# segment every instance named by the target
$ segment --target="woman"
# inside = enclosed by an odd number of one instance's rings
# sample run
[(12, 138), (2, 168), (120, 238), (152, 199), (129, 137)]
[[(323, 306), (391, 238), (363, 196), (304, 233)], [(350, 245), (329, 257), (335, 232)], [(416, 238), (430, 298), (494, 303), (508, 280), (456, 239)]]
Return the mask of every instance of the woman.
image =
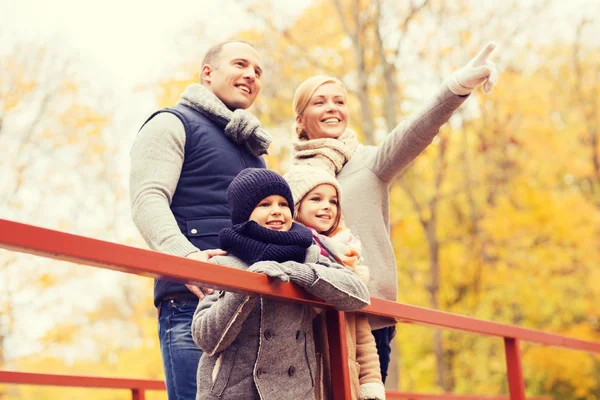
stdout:
[[(466, 66), (452, 74), (432, 100), (424, 107), (394, 129), (379, 146), (362, 146), (357, 141), (355, 133), (347, 129), (349, 115), (346, 103), (346, 90), (342, 82), (335, 78), (324, 76), (315, 76), (306, 80), (297, 88), (293, 102), (299, 141), (294, 144), (294, 164), (307, 164), (325, 168), (337, 176), (344, 199), (344, 216), (346, 224), (362, 241), (365, 264), (371, 268), (371, 278), (369, 285), (370, 296), (397, 301), (397, 285), (396, 264), (390, 237), (389, 204), (389, 189), (394, 177), (423, 151), (432, 141), (439, 129), (477, 86), (484, 83), (484, 91), (489, 92), (495, 83), (498, 75), (495, 66), (487, 59), (496, 46), (490, 42)], [(385, 382), (391, 354), (390, 342), (393, 337), (395, 321), (388, 318), (370, 316), (370, 321), (379, 354), (382, 377)]]

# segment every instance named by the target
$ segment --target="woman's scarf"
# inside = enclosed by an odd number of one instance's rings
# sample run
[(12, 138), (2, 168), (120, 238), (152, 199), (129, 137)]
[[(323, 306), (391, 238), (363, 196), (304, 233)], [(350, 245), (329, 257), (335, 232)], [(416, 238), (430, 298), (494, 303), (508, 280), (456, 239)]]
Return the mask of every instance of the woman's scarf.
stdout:
[(293, 163), (296, 165), (310, 165), (325, 169), (336, 176), (346, 163), (350, 160), (358, 146), (358, 140), (354, 131), (347, 129), (339, 138), (327, 138), (303, 140), (294, 143), (294, 158)]
[(224, 128), (224, 134), (237, 144), (246, 146), (249, 151), (256, 156), (266, 154), (271, 141), (271, 136), (262, 129), (259, 120), (249, 112), (243, 109), (238, 109), (231, 111), (217, 96), (204, 86), (200, 84), (191, 84), (185, 90), (181, 96), (179, 103), (195, 110), (201, 113), (219, 125)]
[(231, 228), (226, 228), (220, 231), (220, 247), (250, 265), (260, 261), (274, 261), (278, 262), (295, 261), (301, 263), (305, 261), (307, 250), (313, 242), (312, 232), (302, 225), (294, 222), (290, 230), (285, 232), (277, 231), (262, 227), (254, 221), (248, 221), (241, 224), (235, 225)]

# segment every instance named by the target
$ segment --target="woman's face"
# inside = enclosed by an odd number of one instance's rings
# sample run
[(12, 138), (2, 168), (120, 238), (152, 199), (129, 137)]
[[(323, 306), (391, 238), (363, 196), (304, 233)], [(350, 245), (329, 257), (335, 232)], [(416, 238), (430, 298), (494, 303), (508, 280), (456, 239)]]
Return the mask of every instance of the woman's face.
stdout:
[(348, 121), (348, 111), (346, 103), (346, 93), (343, 87), (334, 82), (321, 85), (314, 93), (302, 114), (297, 117), (297, 123), (299, 127), (303, 129), (309, 139), (328, 138), (337, 138), (345, 131)]

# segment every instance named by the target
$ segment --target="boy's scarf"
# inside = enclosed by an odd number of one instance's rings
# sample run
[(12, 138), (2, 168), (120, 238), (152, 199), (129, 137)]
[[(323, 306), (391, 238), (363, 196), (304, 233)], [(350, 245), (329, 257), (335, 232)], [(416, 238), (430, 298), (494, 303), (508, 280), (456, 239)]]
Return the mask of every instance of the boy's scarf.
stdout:
[(338, 138), (327, 138), (303, 140), (294, 143), (294, 157), (293, 164), (298, 165), (309, 165), (325, 169), (335, 176), (352, 157), (358, 145), (356, 133), (348, 129)]
[(191, 84), (185, 90), (180, 98), (179, 103), (195, 110), (201, 113), (219, 125), (224, 128), (224, 134), (237, 144), (246, 146), (250, 152), (256, 156), (267, 154), (267, 150), (271, 142), (271, 136), (262, 129), (259, 120), (249, 112), (243, 109), (239, 109), (232, 111), (214, 94), (204, 86), (200, 84)]
[(254, 221), (249, 221), (236, 225), (231, 228), (226, 228), (220, 231), (220, 247), (250, 265), (260, 261), (274, 261), (278, 262), (295, 261), (302, 264), (305, 260), (307, 250), (311, 245), (313, 240), (311, 231), (302, 225), (294, 222), (290, 230), (286, 232), (281, 232), (262, 227)]

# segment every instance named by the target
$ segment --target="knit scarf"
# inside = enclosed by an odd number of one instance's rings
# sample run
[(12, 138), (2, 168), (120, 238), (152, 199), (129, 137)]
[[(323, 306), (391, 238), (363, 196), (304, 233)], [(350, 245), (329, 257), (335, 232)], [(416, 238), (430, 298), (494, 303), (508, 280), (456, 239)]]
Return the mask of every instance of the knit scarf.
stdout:
[(363, 259), (360, 253), (361, 249), (361, 242), (347, 229), (338, 229), (329, 237), (318, 233), (313, 229), (311, 229), (314, 241), (321, 249), (321, 254), (344, 266), (351, 271), (357, 274), (364, 283), (368, 284), (370, 275), (369, 268), (362, 264)]
[(348, 128), (339, 138), (327, 138), (304, 140), (294, 143), (294, 164), (310, 165), (325, 169), (336, 176), (343, 167), (352, 157), (358, 145), (356, 133)]
[(293, 223), (291, 229), (286, 232), (277, 231), (262, 227), (254, 221), (248, 221), (241, 224), (235, 225), (231, 228), (226, 228), (220, 231), (220, 247), (250, 265), (260, 261), (274, 261), (278, 262), (295, 261), (301, 263), (305, 261), (307, 249), (312, 245), (312, 232), (301, 224)]
[(262, 129), (259, 120), (249, 112), (243, 109), (238, 109), (231, 111), (217, 96), (204, 86), (200, 84), (191, 84), (185, 90), (180, 98), (179, 103), (189, 107), (201, 113), (219, 125), (224, 128), (224, 134), (235, 143), (241, 145), (245, 145), (250, 152), (256, 156), (267, 154), (267, 150), (271, 142), (271, 136)]

